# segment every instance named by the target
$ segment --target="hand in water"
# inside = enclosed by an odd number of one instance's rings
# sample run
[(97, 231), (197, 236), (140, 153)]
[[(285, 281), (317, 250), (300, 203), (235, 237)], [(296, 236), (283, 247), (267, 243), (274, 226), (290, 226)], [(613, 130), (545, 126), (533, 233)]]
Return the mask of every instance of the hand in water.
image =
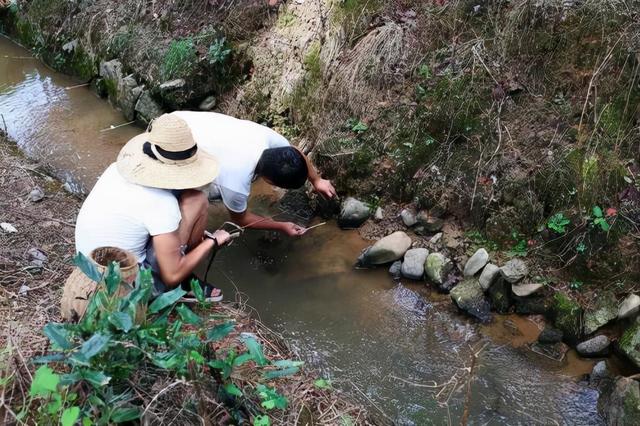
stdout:
[(306, 231), (306, 228), (300, 226), (294, 223), (290, 222), (285, 222), (284, 221), (282, 230), (286, 235), (291, 236), (299, 236), (303, 235)]
[(335, 189), (329, 180), (324, 179), (320, 179), (315, 183), (314, 187), (317, 192), (325, 197), (330, 199), (336, 196), (337, 194)]

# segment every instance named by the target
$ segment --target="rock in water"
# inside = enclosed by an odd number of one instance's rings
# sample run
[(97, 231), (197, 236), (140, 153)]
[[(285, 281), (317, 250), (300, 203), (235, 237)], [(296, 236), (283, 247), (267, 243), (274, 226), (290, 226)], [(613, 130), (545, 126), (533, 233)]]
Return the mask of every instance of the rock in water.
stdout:
[(368, 219), (371, 214), (371, 210), (369, 206), (363, 202), (349, 196), (342, 204), (340, 214), (338, 220), (338, 225), (342, 228), (352, 229), (358, 227)]
[(543, 284), (539, 283), (530, 283), (526, 284), (516, 284), (518, 285), (512, 284), (511, 287), (512, 291), (516, 296), (521, 297), (526, 297), (531, 295), (537, 292), (543, 288)]
[(544, 344), (561, 342), (563, 337), (563, 333), (559, 330), (550, 326), (546, 326), (540, 334), (537, 341)]
[(609, 351), (610, 341), (608, 337), (603, 335), (600, 335), (593, 338), (583, 342), (577, 345), (576, 349), (579, 354), (584, 357), (597, 357), (606, 356)]
[(482, 269), (487, 263), (489, 259), (489, 254), (483, 247), (477, 250), (467, 262), (464, 269), (463, 273), (465, 277), (469, 277), (474, 275)]
[(618, 347), (633, 364), (638, 368), (640, 368), (640, 320), (636, 319), (635, 323), (624, 332), (618, 343)]
[(510, 289), (511, 285), (505, 280), (501, 277), (498, 277), (493, 283), (489, 289), (487, 293), (488, 297), (491, 302), (491, 306), (498, 312), (504, 314), (508, 313), (510, 307), (512, 303), (510, 295)]
[(415, 214), (411, 211), (407, 209), (403, 209), (400, 214), (402, 220), (405, 225), (405, 226), (410, 227), (414, 226), (417, 222)]
[(357, 262), (362, 266), (366, 266), (379, 265), (393, 262), (402, 258), (410, 247), (412, 242), (405, 232), (397, 231), (383, 238), (367, 249), (363, 252)]
[(610, 379), (612, 376), (610, 371), (605, 360), (602, 360), (595, 364), (593, 368), (589, 378), (592, 383), (606, 379)]
[(580, 339), (583, 333), (581, 325), (582, 309), (578, 303), (562, 293), (556, 293), (554, 297), (554, 303), (553, 310), (555, 318), (555, 326), (562, 331), (565, 339), (570, 343), (575, 343)]
[(640, 310), (640, 295), (632, 294), (625, 298), (621, 304), (618, 311), (618, 319), (624, 319), (631, 318), (636, 315), (637, 315)]
[(500, 268), (496, 265), (489, 263), (484, 268), (479, 278), (479, 282), (482, 287), (485, 291), (489, 289), (491, 285), (498, 276), (500, 272)]
[(605, 292), (595, 299), (595, 306), (584, 313), (584, 331), (586, 335), (592, 334), (601, 327), (607, 324), (616, 318), (618, 314), (617, 305), (615, 297), (611, 292)]
[(395, 281), (401, 278), (402, 261), (399, 261), (399, 260), (392, 263), (389, 269), (389, 273)]
[(427, 256), (424, 267), (427, 278), (434, 283), (440, 285), (444, 284), (450, 271), (453, 269), (453, 263), (441, 253), (432, 253)]
[(44, 197), (45, 195), (42, 189), (38, 187), (36, 187), (29, 193), (28, 198), (31, 202), (37, 202), (41, 201)]
[(524, 278), (528, 273), (528, 269), (524, 261), (517, 259), (512, 259), (499, 269), (503, 277), (509, 282), (513, 284), (518, 282)]
[(598, 406), (605, 418), (608, 425), (623, 426), (634, 426), (640, 424), (640, 385), (638, 381), (625, 377), (619, 377), (611, 388), (609, 392), (602, 392), (598, 402)]
[(402, 275), (406, 278), (414, 280), (422, 280), (424, 276), (424, 267), (426, 259), (429, 253), (427, 249), (423, 248), (415, 248), (407, 251), (404, 257), (401, 269)]
[(484, 292), (478, 281), (473, 278), (467, 278), (451, 290), (450, 294), (452, 299), (459, 308), (483, 322), (487, 322), (491, 319), (490, 312), (490, 303), (485, 299)]

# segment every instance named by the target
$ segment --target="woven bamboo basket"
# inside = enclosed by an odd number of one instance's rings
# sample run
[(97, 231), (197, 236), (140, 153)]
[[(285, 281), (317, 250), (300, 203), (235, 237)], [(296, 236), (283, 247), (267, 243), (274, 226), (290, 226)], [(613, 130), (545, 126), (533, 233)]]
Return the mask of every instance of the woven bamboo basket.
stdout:
[[(68, 278), (65, 284), (61, 301), (61, 316), (66, 321), (77, 322), (83, 317), (92, 296), (96, 290), (97, 284), (76, 267)], [(132, 291), (139, 269), (136, 256), (128, 251), (113, 247), (100, 247), (92, 251), (89, 256), (90, 260), (94, 262), (98, 270), (103, 273), (111, 262), (116, 261), (120, 266), (122, 281), (116, 293), (117, 297), (123, 297)], [(142, 322), (146, 314), (146, 305), (136, 307), (136, 323)]]

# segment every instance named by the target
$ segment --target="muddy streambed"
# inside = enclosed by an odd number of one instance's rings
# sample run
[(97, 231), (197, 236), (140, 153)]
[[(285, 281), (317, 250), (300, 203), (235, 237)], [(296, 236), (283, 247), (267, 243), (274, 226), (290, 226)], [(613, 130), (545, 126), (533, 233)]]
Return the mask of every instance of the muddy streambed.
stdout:
[[(466, 411), (472, 424), (602, 424), (596, 412), (597, 391), (589, 387), (583, 378), (593, 363), (578, 359), (571, 351), (561, 364), (531, 352), (527, 345), (535, 339), (539, 330), (535, 322), (514, 316), (497, 316), (491, 325), (480, 326), (455, 311), (446, 296), (432, 292), (422, 284), (408, 282), (394, 283), (384, 270), (354, 270), (353, 261), (367, 243), (353, 231), (341, 231), (330, 222), (298, 240), (271, 239), (267, 233), (249, 232), (217, 256), (209, 277), (225, 290), (227, 300), (239, 291), (262, 321), (289, 340), (302, 358), (315, 367), (337, 387), (350, 391), (400, 424), (436, 424), (459, 423)], [(27, 154), (46, 164), (73, 188), (87, 191), (102, 170), (115, 159), (120, 146), (142, 130), (132, 126), (110, 129), (125, 122), (122, 116), (84, 87), (75, 87), (78, 82), (51, 71), (20, 47), (0, 36), (0, 124)], [(279, 213), (270, 187), (260, 186), (251, 206), (259, 212), (274, 214)], [(220, 206), (212, 206), (210, 226), (218, 226), (226, 216)], [(471, 386), (467, 387), (473, 353), (477, 353)]]

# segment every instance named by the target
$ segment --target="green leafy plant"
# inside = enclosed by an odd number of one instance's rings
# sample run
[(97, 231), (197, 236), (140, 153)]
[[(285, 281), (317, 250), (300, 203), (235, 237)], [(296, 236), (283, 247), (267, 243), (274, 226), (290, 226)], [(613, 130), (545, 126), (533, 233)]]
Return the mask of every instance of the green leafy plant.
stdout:
[(550, 218), (547, 223), (547, 227), (557, 233), (562, 234), (566, 233), (566, 227), (571, 223), (569, 219), (565, 217), (563, 213), (559, 212), (561, 213), (557, 213)]
[(221, 65), (225, 63), (229, 57), (232, 51), (232, 49), (227, 45), (225, 37), (221, 37), (213, 42), (210, 46), (208, 50), (207, 57), (210, 65)]
[(514, 242), (513, 246), (507, 252), (507, 257), (526, 257), (528, 254), (528, 246), (526, 238), (520, 234), (516, 231), (512, 231), (512, 238)]
[[(273, 388), (259, 382), (254, 389), (243, 389), (231, 380), (236, 368), (251, 361), (261, 370), (262, 380), (268, 381), (296, 374), (304, 363), (290, 360), (269, 361), (256, 337), (246, 332), (223, 345), (235, 328), (235, 322), (226, 320), (213, 325), (188, 307), (177, 302), (186, 292), (180, 286), (151, 300), (152, 278), (149, 270), (141, 270), (131, 292), (125, 296), (118, 295), (121, 278), (119, 266), (113, 262), (102, 275), (83, 254), (78, 254), (74, 261), (83, 272), (98, 283), (97, 289), (90, 301), (85, 314), (78, 324), (48, 323), (43, 330), (51, 342), (50, 353), (33, 361), (43, 365), (36, 371), (30, 393), (31, 399), (21, 413), (22, 419), (29, 413), (28, 408), (37, 405), (37, 424), (52, 424), (60, 420), (62, 424), (71, 426), (81, 419), (84, 424), (109, 424), (133, 421), (140, 417), (144, 401), (140, 401), (128, 384), (135, 371), (157, 372), (168, 377), (178, 378), (217, 389), (217, 395), (227, 406), (232, 415), (241, 423), (243, 418), (239, 408), (243, 399), (252, 397), (260, 401), (265, 411), (287, 408), (287, 399)], [(195, 279), (190, 285), (200, 305), (206, 306), (203, 290)], [(254, 424), (269, 425), (270, 421), (267, 415), (256, 413)], [(83, 389), (81, 396), (74, 389)], [(238, 348), (246, 348), (245, 352), (238, 352)], [(213, 350), (214, 341), (217, 349)]]
[(584, 284), (583, 282), (575, 279), (569, 283), (569, 288), (575, 291), (579, 291), (583, 288)]
[(580, 242), (576, 247), (576, 251), (577, 253), (582, 254), (586, 252), (587, 248), (587, 247), (584, 242)]
[(360, 120), (356, 119), (349, 119), (347, 123), (347, 125), (353, 133), (361, 134), (365, 132), (369, 129), (368, 125)]
[(607, 232), (610, 230), (610, 225), (607, 220), (603, 213), (602, 209), (598, 206), (594, 206), (592, 210), (592, 217), (593, 225), (599, 227), (602, 231)]
[(192, 38), (186, 38), (184, 39), (174, 40), (170, 43), (161, 66), (161, 77), (166, 80), (186, 77), (195, 69), (197, 62), (197, 56), (194, 42)]

